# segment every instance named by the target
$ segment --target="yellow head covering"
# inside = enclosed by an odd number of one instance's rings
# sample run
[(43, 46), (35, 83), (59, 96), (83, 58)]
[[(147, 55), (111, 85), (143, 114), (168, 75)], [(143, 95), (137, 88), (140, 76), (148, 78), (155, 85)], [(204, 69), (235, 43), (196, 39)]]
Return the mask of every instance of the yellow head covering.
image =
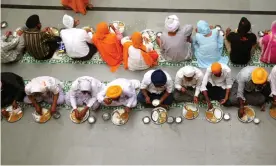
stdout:
[(117, 85), (113, 85), (115, 86), (111, 86), (107, 89), (106, 94), (107, 97), (112, 99), (116, 99), (116, 98), (120, 97), (121, 93), (122, 95), (122, 90), (121, 86)]
[(211, 69), (212, 73), (220, 73), (222, 69), (221, 64), (217, 62), (216, 62), (211, 65)]
[(268, 75), (267, 71), (263, 68), (259, 67), (255, 69), (254, 68), (254, 72), (253, 70), (251, 77), (252, 75), (252, 80), (254, 84), (263, 84), (267, 81)]

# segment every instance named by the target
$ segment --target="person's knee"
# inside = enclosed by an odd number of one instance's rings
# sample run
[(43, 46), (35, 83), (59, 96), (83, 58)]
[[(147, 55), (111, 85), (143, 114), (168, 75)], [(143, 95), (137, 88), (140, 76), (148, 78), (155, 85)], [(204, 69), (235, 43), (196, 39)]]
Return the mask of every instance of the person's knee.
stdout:
[(146, 103), (145, 98), (141, 91), (140, 91), (138, 95), (137, 96), (137, 100), (141, 103), (145, 103), (145, 101)]
[(180, 102), (181, 101), (181, 97), (179, 92), (176, 91), (173, 93), (173, 97), (175, 101)]
[[(264, 103), (265, 105), (266, 99), (264, 95), (261, 95), (257, 98), (256, 99), (254, 102), (256, 106), (262, 106)], [(253, 105), (253, 104), (252, 103), (252, 105)]]
[(173, 95), (171, 93), (164, 102), (165, 105), (171, 105), (173, 102)]
[(59, 97), (57, 101), (57, 104), (60, 105), (64, 104), (65, 100), (65, 96), (62, 94), (63, 95), (59, 95)]

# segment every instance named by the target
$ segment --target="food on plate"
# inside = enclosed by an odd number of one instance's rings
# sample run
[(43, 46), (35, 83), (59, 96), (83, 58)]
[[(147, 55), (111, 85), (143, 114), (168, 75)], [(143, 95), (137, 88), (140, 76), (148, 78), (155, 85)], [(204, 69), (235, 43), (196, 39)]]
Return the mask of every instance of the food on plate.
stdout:
[(254, 117), (255, 114), (254, 113), (252, 109), (247, 107), (245, 107), (245, 111), (248, 117)]
[(78, 119), (77, 120), (76, 115), (74, 110), (73, 113), (72, 111), (70, 115), (72, 120), (76, 123), (80, 123), (82, 121)]
[(51, 116), (50, 111), (47, 110), (47, 112), (43, 112), (42, 116), (40, 118), (39, 122), (43, 123), (44, 122), (48, 121), (49, 120)]
[(210, 120), (214, 117), (214, 115), (212, 111), (206, 111), (206, 118)]
[(249, 116), (245, 115), (241, 118), (242, 121), (247, 122), (248, 121), (248, 117)]
[(21, 118), (23, 116), (23, 112), (21, 111), (20, 111), (16, 113), (14, 112), (10, 112), (10, 115), (8, 119), (9, 122), (14, 122)]
[(274, 118), (276, 118), (276, 107), (275, 107), (271, 109), (270, 110), (270, 116)]
[(194, 117), (194, 112), (189, 110), (187, 110), (187, 112), (185, 116), (185, 118), (189, 119), (193, 119)]
[(220, 119), (222, 117), (222, 113), (219, 109), (215, 109), (214, 111), (214, 115), (216, 119)]

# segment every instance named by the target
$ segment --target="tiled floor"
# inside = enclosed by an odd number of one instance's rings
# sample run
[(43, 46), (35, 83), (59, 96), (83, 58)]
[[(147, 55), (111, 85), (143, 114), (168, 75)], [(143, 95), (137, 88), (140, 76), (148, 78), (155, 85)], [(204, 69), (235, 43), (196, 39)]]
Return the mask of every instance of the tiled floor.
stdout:
[[(190, 121), (186, 120), (180, 125), (144, 125), (141, 120), (144, 116), (150, 114), (149, 109), (133, 112), (127, 125), (120, 127), (115, 126), (108, 122), (104, 122), (101, 118), (102, 112), (94, 113), (98, 120), (95, 125), (84, 124), (80, 125), (73, 124), (69, 118), (69, 110), (61, 110), (62, 117), (58, 120), (51, 119), (48, 123), (43, 125), (34, 123), (31, 115), (32, 109), (25, 110), (23, 119), (16, 123), (12, 124), (2, 121), (1, 142), (1, 164), (18, 164), (22, 165), (41, 164), (125, 164), (129, 165), (138, 164), (261, 164), (276, 164), (276, 146), (275, 142), (276, 134), (276, 121), (271, 118), (267, 112), (261, 112), (257, 109), (257, 117), (261, 119), (261, 125), (245, 124), (238, 121), (235, 108), (223, 108), (224, 112), (229, 112), (233, 118), (228, 122), (223, 121), (218, 124), (210, 124), (204, 118), (204, 108), (202, 108), (198, 119)], [(162, 30), (165, 17), (171, 13), (91, 11), (85, 17), (66, 10), (6, 9), (1, 10), (1, 19), (8, 21), (10, 29), (14, 29), (23, 24), (28, 16), (35, 13), (39, 14), (43, 26), (51, 26), (62, 27), (61, 22), (63, 14), (67, 13), (78, 17), (81, 21), (81, 26), (88, 25), (95, 25), (101, 21), (121, 20), (128, 24), (127, 34), (147, 28), (151, 28), (157, 31)], [(117, 72), (112, 74), (105, 65), (56, 64), (35, 64), (17, 63), (9, 66), (5, 65), (1, 66), (2, 71), (10, 71), (18, 74), (27, 79), (39, 76), (46, 75), (69, 81), (85, 75), (92, 76), (103, 81), (110, 81), (116, 78), (122, 77), (142, 80), (143, 72), (130, 72), (120, 68)], [(136, 0), (93, 0), (94, 5), (100, 7), (164, 8), (203, 9), (248, 10), (267, 10), (276, 11), (276, 0), (266, 0), (262, 1), (256, 0), (192, 0)], [(275, 15), (209, 14), (174, 13), (179, 16), (182, 24), (189, 23), (195, 25), (198, 19), (205, 19), (213, 24), (220, 24), (224, 27), (236, 28), (241, 16), (246, 16), (251, 20), (254, 32), (269, 28), (271, 23), (276, 17)], [(19, 4), (36, 5), (59, 6), (60, 0), (2, 0), (2, 4)], [(162, 67), (174, 77), (179, 67)], [(181, 115), (181, 109), (172, 109), (169, 114), (175, 116)], [(241, 68), (233, 68), (233, 77)]]

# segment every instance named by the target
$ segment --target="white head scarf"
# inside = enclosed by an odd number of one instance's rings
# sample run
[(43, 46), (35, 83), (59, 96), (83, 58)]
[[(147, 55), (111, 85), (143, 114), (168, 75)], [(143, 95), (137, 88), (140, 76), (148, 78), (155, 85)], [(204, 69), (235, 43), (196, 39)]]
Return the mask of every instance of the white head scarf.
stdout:
[(63, 16), (63, 23), (66, 28), (73, 28), (74, 26), (74, 18), (66, 14)]
[(43, 83), (41, 83), (37, 81), (31, 83), (31, 87), (30, 92), (33, 93), (42, 93), (46, 92), (45, 84), (44, 86)]
[(83, 79), (84, 80), (80, 80), (79, 85), (79, 89), (82, 91), (91, 91), (92, 87), (91, 86), (91, 82), (89, 80)]
[(183, 76), (188, 77), (193, 77), (195, 75), (195, 71), (194, 67), (190, 66), (186, 66), (182, 69), (184, 70), (180, 70), (183, 71), (178, 73), (178, 77), (183, 78)]
[(169, 32), (174, 32), (179, 29), (180, 23), (178, 17), (175, 15), (171, 15), (167, 17), (166, 16), (165, 23), (165, 27), (168, 31)]

